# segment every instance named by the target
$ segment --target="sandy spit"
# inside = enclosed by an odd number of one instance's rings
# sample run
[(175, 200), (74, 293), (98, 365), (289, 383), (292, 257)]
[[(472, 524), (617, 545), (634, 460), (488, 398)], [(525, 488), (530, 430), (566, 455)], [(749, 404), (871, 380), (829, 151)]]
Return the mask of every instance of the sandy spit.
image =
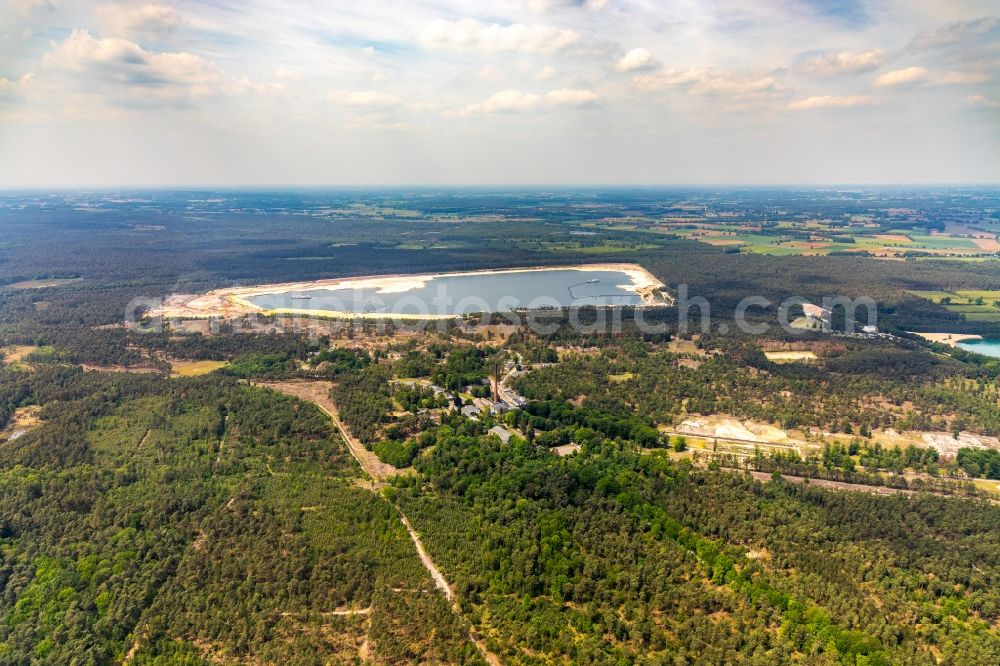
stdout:
[(913, 333), (931, 342), (942, 343), (954, 347), (960, 342), (975, 340), (983, 340), (982, 336), (974, 334), (951, 333), (941, 332), (933, 332), (929, 333)]

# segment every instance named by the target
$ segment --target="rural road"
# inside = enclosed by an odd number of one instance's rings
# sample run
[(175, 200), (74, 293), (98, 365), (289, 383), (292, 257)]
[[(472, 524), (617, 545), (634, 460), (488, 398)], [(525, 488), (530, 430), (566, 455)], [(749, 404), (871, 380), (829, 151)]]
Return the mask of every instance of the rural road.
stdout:
[[(377, 490), (383, 486), (386, 478), (399, 474), (400, 470), (382, 462), (358, 440), (352, 435), (340, 420), (336, 406), (328, 395), (333, 383), (323, 381), (268, 382), (262, 385), (274, 390), (314, 404), (322, 411), (329, 416), (347, 443), (351, 453), (361, 466), (373, 479)], [(431, 576), (435, 584), (445, 595), (457, 615), (466, 623), (469, 639), (476, 647), (489, 666), (501, 666), (501, 662), (497, 656), (488, 650), (483, 640), (478, 637), (469, 622), (465, 619), (451, 586), (428, 554), (418, 534), (398, 504), (392, 503), (414, 544), (420, 560)]]
[(329, 416), (347, 443), (351, 454), (380, 488), (386, 479), (399, 474), (400, 470), (379, 460), (377, 456), (366, 448), (357, 438), (353, 436), (340, 420), (338, 411), (329, 394), (333, 384), (327, 381), (290, 381), (264, 383), (260, 385), (314, 404), (322, 411)]

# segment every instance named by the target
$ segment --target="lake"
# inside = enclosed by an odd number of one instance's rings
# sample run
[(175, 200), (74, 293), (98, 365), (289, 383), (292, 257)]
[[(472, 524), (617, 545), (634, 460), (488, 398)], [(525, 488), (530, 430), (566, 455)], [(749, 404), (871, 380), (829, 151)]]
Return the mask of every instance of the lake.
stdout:
[(982, 340), (970, 340), (962, 342), (958, 342), (957, 346), (967, 351), (993, 357), (1000, 358), (1000, 339), (984, 339)]
[(438, 275), (399, 276), (385, 279), (383, 284), (373, 284), (371, 278), (357, 286), (338, 288), (315, 288), (246, 295), (245, 300), (265, 310), (327, 311), (362, 315), (385, 313), (422, 316), (430, 315), (451, 316), (483, 312), (504, 312), (517, 309), (538, 309), (587, 306), (629, 306), (642, 305), (647, 302), (635, 289), (646, 285), (636, 283), (641, 279), (634, 271), (605, 269), (555, 269), (549, 269)]

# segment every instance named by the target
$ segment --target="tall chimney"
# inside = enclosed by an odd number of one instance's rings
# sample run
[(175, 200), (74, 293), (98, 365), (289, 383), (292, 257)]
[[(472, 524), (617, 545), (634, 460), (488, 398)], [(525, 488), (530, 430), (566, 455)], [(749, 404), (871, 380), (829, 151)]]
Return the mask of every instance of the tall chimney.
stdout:
[(499, 385), (499, 364), (498, 361), (495, 365), (494, 379), (493, 394), (493, 401), (495, 404), (499, 402), (499, 397), (498, 393)]

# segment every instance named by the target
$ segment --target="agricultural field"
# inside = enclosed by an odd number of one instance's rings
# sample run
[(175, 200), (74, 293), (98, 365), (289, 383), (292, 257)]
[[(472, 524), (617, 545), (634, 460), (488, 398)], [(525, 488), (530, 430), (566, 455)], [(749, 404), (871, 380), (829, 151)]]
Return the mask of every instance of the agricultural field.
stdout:
[(914, 295), (931, 301), (936, 304), (940, 305), (952, 312), (962, 314), (966, 320), (975, 321), (996, 322), (1000, 321), (1000, 290), (963, 290), (947, 291), (933, 290), (931, 291), (909, 291)]
[(727, 216), (724, 221), (708, 215), (704, 217), (668, 218), (657, 220), (630, 219), (628, 223), (613, 221), (592, 225), (606, 230), (639, 232), (694, 241), (717, 247), (739, 248), (739, 252), (779, 257), (799, 255), (804, 256), (821, 256), (846, 253), (885, 258), (917, 258), (984, 259), (995, 258), (1000, 248), (996, 230), (984, 222), (959, 225), (928, 226), (924, 222), (908, 228), (897, 226), (898, 220), (888, 219), (881, 221), (866, 217), (861, 221), (850, 219), (754, 219), (741, 222), (738, 216)]
[[(545, 252), (558, 252), (589, 255), (612, 253), (629, 253), (639, 250), (655, 249), (659, 246), (653, 244), (628, 244), (617, 242), (607, 242), (596, 245), (589, 245), (578, 242), (543, 242), (537, 244), (537, 250)], [(529, 246), (523, 246), (523, 249), (534, 249)]]

